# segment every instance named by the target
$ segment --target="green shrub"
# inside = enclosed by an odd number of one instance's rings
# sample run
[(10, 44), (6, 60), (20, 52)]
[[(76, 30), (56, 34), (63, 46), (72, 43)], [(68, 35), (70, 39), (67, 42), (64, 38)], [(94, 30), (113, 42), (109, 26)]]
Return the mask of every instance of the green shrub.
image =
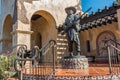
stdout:
[[(10, 69), (15, 69), (13, 67), (13, 63), (14, 61), (17, 57), (14, 55), (10, 56), (0, 56), (0, 79), (2, 79), (7, 76), (8, 76), (8, 70), (9, 72), (13, 72), (15, 71)], [(12, 75), (11, 73), (10, 75)]]

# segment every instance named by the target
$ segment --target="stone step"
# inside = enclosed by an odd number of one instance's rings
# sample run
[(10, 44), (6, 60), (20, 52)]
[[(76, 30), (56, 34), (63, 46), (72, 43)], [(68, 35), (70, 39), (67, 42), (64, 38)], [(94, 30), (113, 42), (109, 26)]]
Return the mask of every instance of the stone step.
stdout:
[(96, 57), (95, 60), (95, 62), (100, 63), (108, 63), (108, 57)]

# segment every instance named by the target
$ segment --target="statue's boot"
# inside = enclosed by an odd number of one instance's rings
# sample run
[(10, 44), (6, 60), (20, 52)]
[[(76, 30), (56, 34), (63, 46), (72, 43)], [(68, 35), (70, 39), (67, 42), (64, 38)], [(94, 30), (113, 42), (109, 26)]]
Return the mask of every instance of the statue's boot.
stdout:
[(81, 55), (81, 52), (77, 52), (77, 55), (74, 57), (79, 58), (85, 58), (85, 56)]
[(85, 56), (80, 54), (82, 53), (81, 52), (77, 52), (77, 56), (74, 57), (79, 58), (85, 58)]
[(69, 54), (69, 57), (73, 57), (73, 53), (71, 51)]
[(80, 57), (81, 53), (82, 52), (77, 52), (77, 56)]

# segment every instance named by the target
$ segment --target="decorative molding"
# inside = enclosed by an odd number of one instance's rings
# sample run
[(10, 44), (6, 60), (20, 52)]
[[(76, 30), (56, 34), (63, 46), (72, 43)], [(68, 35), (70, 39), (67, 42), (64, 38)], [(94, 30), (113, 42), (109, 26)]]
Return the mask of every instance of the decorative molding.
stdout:
[(110, 7), (105, 6), (105, 9), (101, 10), (102, 9), (98, 9), (98, 12), (94, 13), (94, 11), (92, 14), (84, 16), (85, 17), (81, 18), (80, 25), (81, 23), (81, 31), (82, 31), (94, 28), (104, 25), (111, 24), (113, 22), (118, 22), (118, 17), (116, 16), (118, 8), (119, 9), (120, 9), (120, 5), (119, 5), (115, 3), (112, 3), (114, 4)]
[(32, 32), (34, 31), (30, 31), (20, 30), (16, 29), (16, 30), (10, 33), (13, 35), (17, 33), (30, 34), (34, 33)]
[(114, 15), (112, 16), (113, 18), (115, 13), (116, 14), (118, 9), (120, 9), (120, 5), (114, 4), (112, 4), (114, 5), (110, 7), (106, 7), (106, 8), (102, 10), (97, 10), (99, 11), (95, 13), (93, 12), (94, 13), (90, 15), (86, 15), (83, 19), (82, 18), (80, 24), (82, 25), (87, 23), (90, 22), (94, 22), (92, 21), (96, 20), (109, 16)]

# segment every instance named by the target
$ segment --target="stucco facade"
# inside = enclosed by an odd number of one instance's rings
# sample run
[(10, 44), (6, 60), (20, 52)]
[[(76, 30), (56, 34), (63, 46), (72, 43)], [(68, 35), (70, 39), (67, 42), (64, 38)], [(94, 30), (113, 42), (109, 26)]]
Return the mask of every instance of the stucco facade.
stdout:
[[(48, 40), (53, 39), (57, 41), (57, 46), (56, 51), (57, 49), (56, 56), (57, 58), (55, 59), (60, 59), (64, 56), (67, 55), (67, 43), (66, 36), (61, 34), (57, 32), (57, 29), (56, 29), (58, 25), (63, 23), (66, 17), (65, 8), (71, 6), (76, 7), (76, 8), (79, 13), (81, 9), (79, 0), (2, 0), (2, 7), (0, 21), (0, 52), (3, 52), (15, 45), (20, 44), (24, 44), (28, 46), (28, 49), (30, 49), (34, 46), (37, 45), (41, 48)], [(117, 32), (120, 28), (119, 28), (120, 22), (119, 17), (118, 18), (118, 22), (116, 22), (99, 27), (83, 31), (80, 32), (80, 36), (81, 50), (83, 55), (90, 56), (101, 56), (98, 54), (97, 47), (98, 44), (97, 39), (98, 39), (100, 34), (103, 32), (107, 31), (113, 34), (116, 40), (119, 41), (120, 39), (118, 32)], [(120, 12), (119, 9), (116, 15), (116, 16), (119, 16), (119, 12)], [(89, 47), (90, 49), (89, 51), (87, 47), (89, 43)]]
[[(13, 25), (14, 21), (13, 23), (14, 20), (13, 20), (15, 13), (15, 9), (14, 11), (15, 7), (15, 0), (7, 1), (9, 0), (1, 0), (1, 12), (0, 16), (1, 14), (0, 21), (0, 52), (1, 52), (8, 48), (9, 45), (9, 47), (12, 46), (12, 42), (11, 44), (12, 38), (12, 34), (11, 34), (13, 27), (14, 29), (14, 23)], [(4, 48), (3, 49), (4, 45), (3, 47), (4, 43), (7, 43), (5, 45), (7, 46)]]
[[(4, 53), (5, 52), (14, 46), (18, 44), (23, 44), (27, 45), (28, 49), (30, 49), (34, 46), (37, 45), (41, 48), (48, 40), (52, 39), (57, 40), (57, 29), (56, 29), (58, 25), (63, 23), (66, 17), (65, 8), (71, 6), (73, 6), (80, 11), (80, 1), (78, 0), (71, 0), (67, 1), (61, 0), (24, 0), (2, 0), (2, 4), (1, 8), (3, 9), (1, 11), (0, 24), (1, 22), (0, 27), (1, 32), (0, 35), (0, 52)], [(36, 15), (40, 17), (36, 18)], [(47, 56), (51, 56), (51, 53), (50, 55)]]

